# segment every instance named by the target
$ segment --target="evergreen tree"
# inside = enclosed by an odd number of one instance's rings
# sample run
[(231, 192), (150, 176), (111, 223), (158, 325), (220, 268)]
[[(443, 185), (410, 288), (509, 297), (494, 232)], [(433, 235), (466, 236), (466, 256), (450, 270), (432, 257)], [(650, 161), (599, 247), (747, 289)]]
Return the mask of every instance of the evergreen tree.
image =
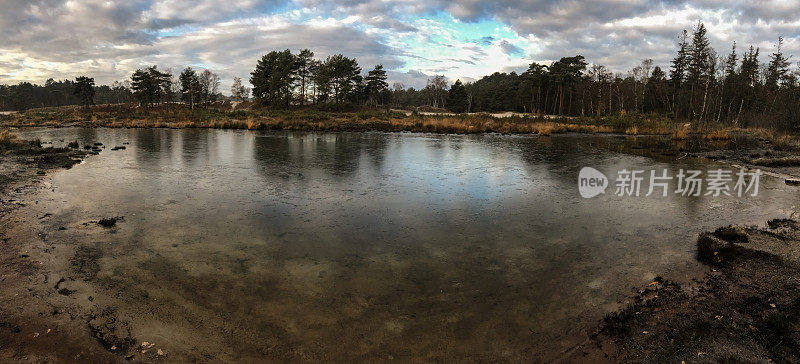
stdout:
[(688, 53), (687, 32), (685, 29), (683, 32), (682, 40), (679, 44), (679, 48), (677, 56), (673, 59), (670, 72), (670, 79), (673, 83), (673, 87), (677, 89), (680, 88), (686, 77), (686, 71), (688, 67)]
[(731, 52), (728, 56), (725, 63), (725, 71), (724, 69), (726, 81), (731, 81), (736, 74), (736, 68), (738, 60), (738, 57), (736, 53), (736, 44), (734, 41)]
[(778, 89), (779, 83), (784, 82), (789, 74), (790, 61), (782, 53), (783, 38), (779, 36), (779, 39), (776, 50), (770, 57), (770, 61), (767, 67), (765, 81), (765, 85), (768, 90), (774, 91)]
[(707, 35), (707, 31), (703, 23), (698, 23), (692, 37), (692, 44), (689, 53), (687, 76), (687, 80), (690, 84), (694, 85), (705, 82), (712, 76), (712, 71), (709, 66), (712, 59), (712, 52)]
[(194, 109), (195, 104), (198, 100), (200, 85), (199, 79), (195, 71), (190, 67), (188, 67), (180, 74), (179, 79), (181, 86), (180, 90), (182, 97), (183, 101), (188, 103), (191, 109)]
[(740, 71), (740, 76), (745, 85), (749, 87), (753, 87), (757, 86), (758, 81), (759, 65), (759, 54), (760, 50), (757, 48), (754, 49), (753, 46), (750, 46), (749, 52), (743, 56)]
[(95, 83), (94, 78), (90, 78), (85, 76), (81, 76), (75, 79), (75, 84), (74, 93), (80, 100), (81, 105), (87, 108), (94, 104), (95, 90)]
[(457, 80), (451, 87), (448, 94), (447, 105), (449, 110), (455, 113), (462, 113), (467, 111), (468, 106), (468, 102), (466, 89), (460, 80)]
[(257, 64), (256, 69), (252, 72), (250, 81), (253, 86), (253, 96), (263, 105), (267, 105), (288, 107), (291, 101), (297, 75), (298, 63), (295, 56), (288, 49), (283, 51), (273, 51), (262, 57)]
[(384, 93), (388, 90), (388, 83), (386, 82), (387, 76), (386, 72), (383, 68), (383, 66), (379, 64), (373, 70), (369, 71), (367, 77), (365, 78), (366, 84), (367, 104), (372, 105), (381, 105)]
[(297, 56), (297, 76), (300, 83), (299, 85), (300, 93), (300, 104), (303, 105), (307, 102), (307, 90), (315, 69), (318, 65), (317, 61), (313, 59), (314, 53), (308, 49), (303, 49)]
[(547, 71), (547, 66), (536, 63), (531, 63), (526, 71), (522, 75), (523, 81), (523, 85), (526, 91), (522, 93), (525, 100), (530, 100), (530, 106), (529, 111), (539, 113), (542, 109), (542, 90), (546, 83), (548, 74)]
[(131, 88), (135, 97), (141, 106), (148, 106), (156, 103), (160, 103), (166, 93), (170, 92), (172, 75), (168, 73), (158, 71), (157, 66), (152, 66), (145, 69), (139, 69), (132, 74), (131, 79)]
[(148, 106), (154, 102), (154, 96), (157, 86), (147, 70), (139, 69), (131, 75), (131, 87), (134, 96), (141, 106)]
[(360, 75), (361, 69), (355, 59), (348, 58), (338, 53), (337, 55), (329, 56), (319, 68), (317, 77), (315, 77), (325, 90), (332, 93), (331, 95), (336, 103), (340, 103), (349, 99), (357, 84), (361, 82), (362, 78)]

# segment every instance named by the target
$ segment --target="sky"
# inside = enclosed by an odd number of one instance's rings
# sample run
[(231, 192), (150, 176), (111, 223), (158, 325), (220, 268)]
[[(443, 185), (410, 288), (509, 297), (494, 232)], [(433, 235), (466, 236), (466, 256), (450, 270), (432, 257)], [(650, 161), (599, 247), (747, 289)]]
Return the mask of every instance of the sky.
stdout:
[(387, 69), (390, 83), (399, 82), (408, 87), (423, 87), (427, 79), (440, 73), (452, 80), (472, 81), (494, 72), (524, 71), (531, 62), (548, 63), (565, 56), (582, 54), (589, 63), (605, 65), (615, 72), (625, 73), (646, 58), (652, 58), (657, 66), (668, 67), (683, 29), (691, 30), (700, 20), (708, 27), (712, 47), (725, 56), (735, 40), (740, 51), (751, 45), (761, 48), (762, 62), (774, 51), (779, 36), (785, 37), (784, 50), (794, 64), (800, 55), (800, 2), (796, 0), (489, 0), (448, 1), (444, 0), (286, 0), (0, 0), (0, 83), (9, 84), (24, 81), (42, 83), (49, 78), (64, 79), (86, 74), (102, 85), (127, 78), (135, 69), (155, 64), (176, 74), (187, 66), (210, 69), (222, 76), (222, 90), (228, 90), (234, 76), (247, 80), (259, 57), (272, 50), (310, 48), (320, 60), (337, 52), (357, 59), (364, 72), (381, 63)]

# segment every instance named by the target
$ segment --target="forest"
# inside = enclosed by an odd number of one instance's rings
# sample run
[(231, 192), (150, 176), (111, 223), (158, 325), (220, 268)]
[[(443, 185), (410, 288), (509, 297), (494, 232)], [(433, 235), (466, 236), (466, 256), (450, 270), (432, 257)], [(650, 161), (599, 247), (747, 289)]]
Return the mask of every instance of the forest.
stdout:
[(690, 31), (680, 34), (672, 63), (660, 66), (648, 58), (626, 73), (614, 73), (606, 66), (588, 63), (582, 55), (568, 56), (547, 64), (533, 63), (523, 72), (496, 72), (473, 82), (450, 80), (441, 75), (432, 76), (423, 89), (409, 88), (399, 83), (387, 84), (387, 74), (382, 65), (376, 65), (365, 72), (355, 59), (339, 54), (316, 60), (313, 50), (304, 49), (295, 54), (288, 50), (270, 52), (259, 59), (249, 78), (252, 89), (244, 86), (241, 78), (235, 78), (228, 96), (219, 91), (220, 79), (215, 72), (187, 67), (176, 76), (169, 70), (162, 71), (153, 66), (136, 70), (128, 80), (97, 86), (90, 77), (62, 81), (48, 80), (43, 86), (25, 82), (14, 85), (0, 85), (0, 110), (21, 110), (50, 106), (108, 104), (137, 102), (141, 107), (170, 102), (181, 102), (193, 107), (209, 107), (217, 100), (246, 101), (251, 98), (258, 105), (271, 108), (292, 108), (307, 105), (359, 105), (388, 108), (427, 108), (461, 113), (514, 111), (524, 113), (570, 116), (601, 117), (633, 114), (648, 115), (703, 124), (769, 127), (790, 130), (800, 125), (800, 70), (791, 68), (791, 63), (782, 50), (783, 41), (780, 37), (771, 53), (763, 58), (760, 49), (750, 46), (742, 51), (735, 42), (724, 55), (711, 48), (705, 24), (699, 23)]

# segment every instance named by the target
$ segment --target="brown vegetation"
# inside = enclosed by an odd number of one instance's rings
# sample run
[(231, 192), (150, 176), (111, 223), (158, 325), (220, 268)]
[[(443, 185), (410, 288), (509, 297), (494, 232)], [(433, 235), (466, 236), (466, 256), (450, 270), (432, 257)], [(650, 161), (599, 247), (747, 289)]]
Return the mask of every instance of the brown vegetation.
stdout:
[(400, 112), (366, 108), (347, 110), (330, 110), (323, 108), (308, 107), (285, 110), (257, 109), (253, 110), (191, 109), (181, 104), (166, 104), (151, 108), (143, 108), (132, 105), (101, 105), (88, 110), (76, 107), (42, 108), (0, 117), (0, 125), (17, 127), (34, 126), (77, 126), (100, 127), (151, 128), (215, 128), (261, 130), (363, 131), (400, 131), (442, 133), (504, 133), (549, 135), (555, 133), (616, 133), (669, 135), (674, 128), (668, 120), (635, 117), (619, 118), (556, 118), (534, 115), (512, 115), (508, 117), (497, 117), (487, 114), (461, 114), (425, 115), (413, 112), (410, 116)]

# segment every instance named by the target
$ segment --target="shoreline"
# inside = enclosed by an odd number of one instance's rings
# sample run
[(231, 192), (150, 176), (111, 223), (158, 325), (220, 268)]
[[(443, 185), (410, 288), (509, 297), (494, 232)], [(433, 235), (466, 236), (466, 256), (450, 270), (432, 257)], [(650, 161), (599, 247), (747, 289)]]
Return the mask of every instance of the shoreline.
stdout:
[(31, 127), (42, 126), (57, 127), (68, 126), (124, 128), (201, 128), (340, 132), (344, 131), (363, 132), (369, 131), (474, 134), (486, 133), (547, 135), (572, 132), (592, 134), (659, 135), (670, 136), (675, 140), (684, 140), (693, 135), (709, 140), (729, 140), (734, 133), (755, 131), (720, 125), (694, 125), (681, 122), (674, 122), (663, 116), (623, 114), (599, 117), (577, 116), (562, 116), (539, 114), (525, 114), (510, 112), (457, 114), (442, 112), (421, 112), (383, 108), (355, 108), (339, 104), (340, 110), (311, 106), (288, 109), (234, 108), (221, 108), (191, 109), (181, 104), (166, 104), (143, 108), (128, 104), (96, 105), (88, 109), (71, 106), (35, 109), (0, 116), (0, 127)]
[(57, 293), (58, 281), (48, 274), (48, 262), (37, 260), (31, 249), (39, 248), (34, 240), (45, 237), (38, 236), (38, 218), (21, 212), (28, 203), (38, 204), (38, 201), (29, 201), (28, 196), (38, 189), (47, 188), (46, 178), (51, 173), (70, 168), (92, 153), (72, 150), (21, 146), (0, 154), (0, 167), (3, 177), (0, 181), (0, 241), (4, 247), (0, 251), (0, 282), (3, 286), (0, 297), (4, 304), (0, 309), (0, 362), (90, 361), (95, 362), (112, 362), (119, 361), (118, 357), (96, 347), (93, 339), (83, 323), (73, 320), (68, 313), (67, 305), (56, 307), (49, 304), (44, 298), (48, 294)]
[(796, 248), (800, 242), (800, 222), (787, 219), (769, 220), (765, 227), (745, 226), (729, 226), (699, 235), (697, 242), (697, 258), (712, 270), (705, 277), (689, 284), (680, 284), (658, 277), (650, 284), (640, 289), (627, 307), (607, 315), (587, 342), (572, 349), (564, 358), (569, 361), (654, 362), (727, 362), (795, 362), (800, 360), (800, 336), (796, 334), (800, 321), (797, 306), (800, 301), (800, 289), (795, 278), (800, 273), (799, 252)]

